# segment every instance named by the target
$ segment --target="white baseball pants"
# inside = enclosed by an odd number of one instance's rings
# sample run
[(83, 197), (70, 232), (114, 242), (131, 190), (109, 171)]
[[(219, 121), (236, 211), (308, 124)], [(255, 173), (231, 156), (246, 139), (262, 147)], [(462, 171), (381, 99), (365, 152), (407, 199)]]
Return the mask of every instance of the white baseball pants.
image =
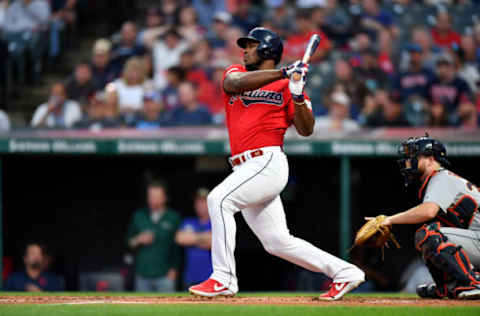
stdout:
[(322, 250), (303, 240), (292, 236), (289, 232), (281, 199), (279, 195), (287, 183), (289, 170), (286, 156), (279, 147), (264, 147), (262, 156), (250, 159), (240, 165), (233, 168), (233, 172), (225, 180), (212, 190), (207, 199), (212, 228), (212, 255), (213, 273), (211, 278), (221, 283), (234, 292), (238, 292), (238, 284), (234, 256), (236, 228), (234, 214), (241, 211), (248, 225), (259, 239), (267, 252), (315, 272), (322, 272), (337, 282), (343, 282), (364, 280), (364, 273), (355, 266)]

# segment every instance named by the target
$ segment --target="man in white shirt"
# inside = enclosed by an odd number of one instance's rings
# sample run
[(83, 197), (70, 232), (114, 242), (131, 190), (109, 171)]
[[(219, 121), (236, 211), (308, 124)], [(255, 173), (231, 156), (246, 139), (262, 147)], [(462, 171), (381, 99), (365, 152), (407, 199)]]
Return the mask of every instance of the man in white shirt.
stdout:
[(349, 117), (350, 107), (350, 100), (348, 96), (343, 92), (333, 92), (330, 97), (330, 105), (328, 115), (316, 118), (315, 126), (315, 130), (342, 131), (350, 132), (359, 130), (359, 124), (353, 120)]
[(54, 84), (51, 88), (50, 97), (48, 101), (42, 104), (36, 109), (31, 122), (31, 126), (37, 128), (68, 128), (72, 127), (74, 123), (80, 120), (82, 112), (78, 103), (72, 100), (68, 100), (64, 84), (59, 82)]
[(166, 85), (166, 70), (171, 67), (179, 64), (181, 54), (188, 48), (188, 43), (182, 39), (178, 32), (174, 29), (171, 29), (166, 32), (161, 40), (155, 43), (153, 50), (154, 76), (155, 85), (157, 89), (163, 89)]

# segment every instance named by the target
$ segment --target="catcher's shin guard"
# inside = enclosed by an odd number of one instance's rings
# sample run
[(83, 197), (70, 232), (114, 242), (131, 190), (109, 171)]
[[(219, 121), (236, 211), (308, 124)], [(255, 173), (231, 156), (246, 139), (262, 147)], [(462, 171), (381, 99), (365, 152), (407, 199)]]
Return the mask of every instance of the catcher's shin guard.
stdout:
[(422, 254), (422, 256), (437, 285), (437, 294), (441, 297), (447, 296), (456, 297), (462, 291), (472, 289), (479, 285), (480, 281), (477, 278), (467, 255), (461, 247), (449, 242), (447, 238), (439, 230), (440, 224), (437, 222), (429, 225), (424, 225), (416, 232), (415, 239), (416, 247)]

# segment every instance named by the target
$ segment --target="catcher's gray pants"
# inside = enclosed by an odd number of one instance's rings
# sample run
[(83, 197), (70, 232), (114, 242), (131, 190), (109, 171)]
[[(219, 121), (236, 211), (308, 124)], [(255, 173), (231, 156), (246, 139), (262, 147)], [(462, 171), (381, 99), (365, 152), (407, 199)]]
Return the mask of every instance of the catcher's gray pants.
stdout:
[(448, 238), (450, 242), (462, 247), (467, 254), (471, 262), (476, 269), (480, 269), (480, 231), (476, 231), (464, 229), (456, 228), (444, 227), (439, 230)]

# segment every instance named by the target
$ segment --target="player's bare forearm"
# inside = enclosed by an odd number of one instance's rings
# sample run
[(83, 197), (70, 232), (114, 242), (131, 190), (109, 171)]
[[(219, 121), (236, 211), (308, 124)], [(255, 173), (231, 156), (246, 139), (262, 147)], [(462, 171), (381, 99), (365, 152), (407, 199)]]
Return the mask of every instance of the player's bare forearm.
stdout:
[(230, 93), (238, 93), (246, 91), (250, 91), (255, 90), (265, 85), (270, 83), (284, 78), (284, 75), (281, 69), (275, 70), (262, 70), (252, 71), (240, 73), (239, 72), (228, 74), (225, 79), (223, 84), (223, 88), (225, 92)]
[(307, 106), (305, 102), (300, 103), (295, 103), (295, 114), (293, 122), (298, 133), (303, 136), (309, 136), (313, 133), (314, 125), (315, 120), (313, 114)]
[(437, 214), (440, 209), (438, 205), (432, 202), (425, 202), (408, 210), (407, 211), (390, 216), (386, 219), (389, 224), (418, 224), (426, 222), (434, 218)]

